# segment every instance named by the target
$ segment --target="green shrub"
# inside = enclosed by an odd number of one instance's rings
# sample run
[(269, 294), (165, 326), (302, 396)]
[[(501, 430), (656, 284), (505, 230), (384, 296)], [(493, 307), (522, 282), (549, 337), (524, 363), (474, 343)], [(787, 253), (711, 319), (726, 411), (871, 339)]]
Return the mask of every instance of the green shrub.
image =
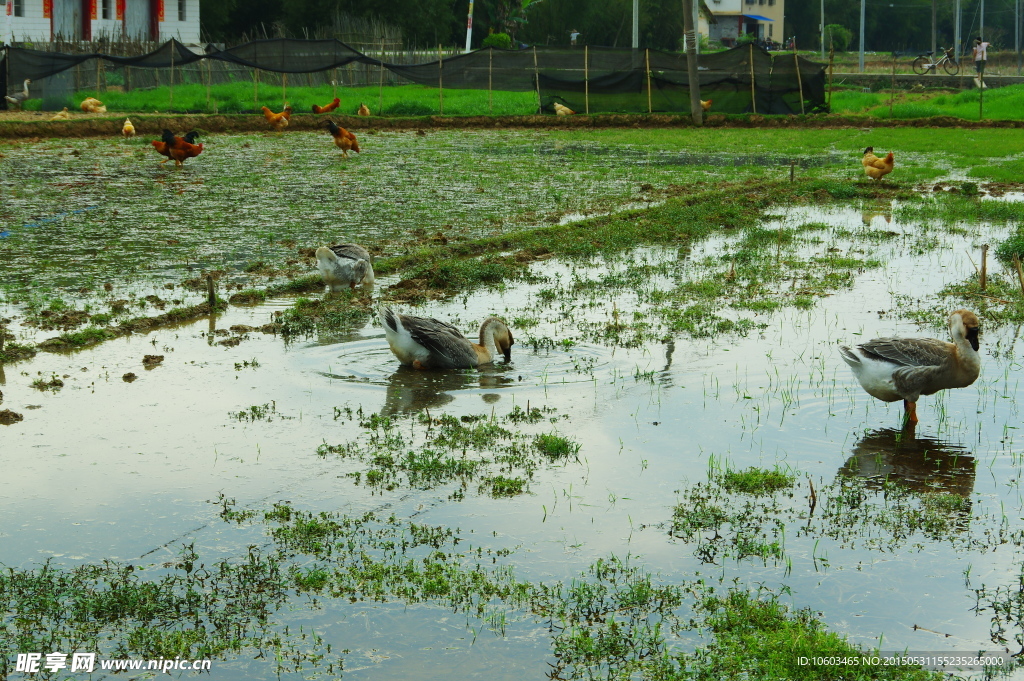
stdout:
[(1012, 263), (1014, 255), (1024, 261), (1024, 225), (1020, 225), (1010, 236), (997, 247), (995, 252), (998, 260), (1005, 264)]
[(509, 50), (512, 48), (512, 42), (510, 36), (505, 33), (494, 33), (489, 35), (482, 41), (481, 46), (483, 48), (491, 47)]

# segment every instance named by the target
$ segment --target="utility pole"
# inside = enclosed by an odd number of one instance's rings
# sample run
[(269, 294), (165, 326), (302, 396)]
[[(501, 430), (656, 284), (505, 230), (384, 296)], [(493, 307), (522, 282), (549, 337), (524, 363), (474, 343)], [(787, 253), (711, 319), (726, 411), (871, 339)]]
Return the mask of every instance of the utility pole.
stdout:
[(864, 74), (865, 68), (865, 47), (864, 43), (865, 37), (865, 0), (861, 0), (860, 7), (860, 31), (859, 40), (860, 44), (859, 55), (859, 72)]
[(933, 54), (937, 52), (937, 0), (932, 0), (931, 5), (931, 50)]
[(635, 51), (639, 49), (639, 0), (633, 0), (632, 9), (632, 49)]
[(981, 0), (980, 5), (980, 26), (979, 35), (984, 42), (985, 39), (984, 35), (984, 31), (985, 7), (985, 0)]
[(954, 37), (955, 51), (957, 62), (960, 63), (962, 54), (961, 41), (962, 43), (961, 30), (961, 0), (956, 0), (955, 5)]
[(820, 29), (821, 51), (821, 60), (824, 61), (826, 57), (825, 55), (826, 51), (825, 40), (825, 27), (824, 4), (824, 0), (821, 0), (820, 7)]
[(1020, 76), (1022, 68), (1022, 57), (1020, 39), (1020, 35), (1021, 19), (1020, 15), (1021, 11), (1021, 0), (1016, 0), (1015, 5), (1015, 50), (1017, 53), (1017, 75)]
[(472, 30), (473, 18), (474, 0), (469, 0), (469, 4), (467, 26), (465, 53), (470, 52), (471, 48)]
[(703, 122), (702, 110), (700, 102), (700, 91), (693, 19), (692, 4), (700, 0), (682, 0), (684, 18), (684, 40), (686, 45), (687, 67), (692, 121), (696, 125), (701, 126)]

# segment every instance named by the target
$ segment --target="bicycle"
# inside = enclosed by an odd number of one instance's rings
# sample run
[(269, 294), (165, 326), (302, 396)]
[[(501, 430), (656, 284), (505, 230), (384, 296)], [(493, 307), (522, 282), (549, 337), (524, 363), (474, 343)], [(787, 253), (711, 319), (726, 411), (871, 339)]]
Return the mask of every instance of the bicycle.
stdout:
[(960, 69), (960, 65), (955, 58), (954, 48), (940, 48), (943, 54), (937, 61), (932, 62), (931, 58), (934, 52), (930, 51), (917, 57), (912, 64), (912, 68), (915, 73), (919, 75), (924, 75), (941, 65), (948, 75), (957, 75)]

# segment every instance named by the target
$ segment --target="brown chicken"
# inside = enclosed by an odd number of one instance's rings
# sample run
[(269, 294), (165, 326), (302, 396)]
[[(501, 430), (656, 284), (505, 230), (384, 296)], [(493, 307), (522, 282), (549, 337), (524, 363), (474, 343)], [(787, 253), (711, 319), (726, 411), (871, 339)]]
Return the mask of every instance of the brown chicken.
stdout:
[(263, 114), (267, 121), (279, 132), (288, 126), (290, 117), (293, 109), (289, 106), (285, 106), (284, 110), (280, 113), (274, 113), (267, 106), (262, 107)]
[(876, 156), (873, 152), (873, 147), (867, 147), (864, 152), (862, 163), (866, 174), (871, 178), (875, 180), (879, 180), (885, 175), (893, 171), (894, 165), (894, 154), (890, 152), (882, 159)]
[(334, 140), (334, 144), (343, 151), (343, 157), (348, 158), (348, 150), (360, 153), (360, 149), (356, 138), (352, 133), (341, 127), (336, 125), (332, 120), (328, 120), (327, 126)]
[(312, 107), (312, 113), (317, 114), (329, 113), (337, 109), (340, 104), (340, 98), (335, 97), (332, 102), (324, 106), (320, 106), (315, 104)]
[(711, 109), (713, 103), (713, 99), (709, 98), (708, 100), (700, 100), (701, 108), (705, 112)]
[(357, 115), (362, 116), (370, 116), (371, 114), (370, 110), (364, 103), (360, 103), (360, 105), (357, 111)]
[(81, 110), (88, 113), (106, 113), (107, 110), (105, 105), (99, 100), (88, 96), (80, 105)]
[(195, 131), (190, 131), (183, 137), (177, 137), (170, 130), (164, 129), (161, 140), (153, 140), (151, 143), (158, 153), (167, 157), (161, 164), (173, 159), (179, 167), (185, 159), (197, 156), (203, 149), (203, 144), (195, 145), (194, 143), (199, 134)]

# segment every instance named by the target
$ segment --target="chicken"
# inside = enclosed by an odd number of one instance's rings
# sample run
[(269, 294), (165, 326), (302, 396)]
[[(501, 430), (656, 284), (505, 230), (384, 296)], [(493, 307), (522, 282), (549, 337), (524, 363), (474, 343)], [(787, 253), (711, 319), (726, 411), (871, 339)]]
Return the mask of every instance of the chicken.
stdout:
[(340, 104), (340, 98), (335, 97), (332, 102), (322, 107), (318, 105), (314, 104), (312, 107), (312, 113), (317, 114), (329, 113), (337, 109)]
[(131, 123), (130, 119), (126, 118), (121, 131), (122, 135), (126, 138), (135, 136), (136, 132), (134, 125)]
[(5, 96), (6, 101), (17, 108), (17, 110), (22, 110), (23, 105), (26, 100), (29, 99), (29, 85), (31, 82), (30, 78), (23, 81), (23, 91), (10, 95)]
[(70, 120), (70, 114), (67, 107), (64, 107), (62, 111), (55, 114), (50, 118), (51, 121), (64, 120)]
[(364, 103), (360, 103), (360, 105), (357, 111), (357, 115), (362, 116), (370, 116), (371, 114), (370, 110)]
[(557, 102), (556, 101), (553, 105), (555, 111), (558, 116), (574, 115), (577, 112)]
[(713, 99), (709, 98), (708, 100), (700, 100), (701, 108), (705, 112), (711, 109), (713, 103)]
[(875, 180), (879, 180), (885, 175), (893, 171), (894, 164), (894, 154), (890, 152), (882, 159), (878, 158), (873, 152), (873, 147), (867, 147), (864, 152), (862, 163), (866, 174), (871, 178)]
[(106, 107), (100, 100), (90, 97), (83, 100), (80, 106), (83, 111), (89, 113), (106, 113), (107, 111)]
[(332, 120), (327, 120), (327, 126), (334, 140), (334, 144), (342, 150), (344, 158), (348, 158), (348, 151), (351, 150), (360, 154), (360, 149), (355, 136), (350, 132), (343, 128), (336, 125)]
[[(191, 131), (185, 134), (184, 137), (176, 137), (170, 130), (164, 129), (161, 140), (153, 140), (151, 143), (158, 153), (167, 157), (162, 163), (172, 159), (171, 149), (178, 140), (192, 147), (197, 147), (199, 150), (190, 156), (184, 156), (184, 151), (185, 147), (179, 147), (179, 156), (183, 156), (182, 161), (186, 158), (193, 157), (202, 151), (202, 145), (194, 145), (195, 141), (198, 136), (197, 131)], [(177, 165), (182, 165), (178, 159), (174, 159)]]
[(288, 126), (292, 108), (287, 105), (281, 113), (274, 113), (267, 106), (262, 107), (263, 114), (267, 121), (279, 132)]

